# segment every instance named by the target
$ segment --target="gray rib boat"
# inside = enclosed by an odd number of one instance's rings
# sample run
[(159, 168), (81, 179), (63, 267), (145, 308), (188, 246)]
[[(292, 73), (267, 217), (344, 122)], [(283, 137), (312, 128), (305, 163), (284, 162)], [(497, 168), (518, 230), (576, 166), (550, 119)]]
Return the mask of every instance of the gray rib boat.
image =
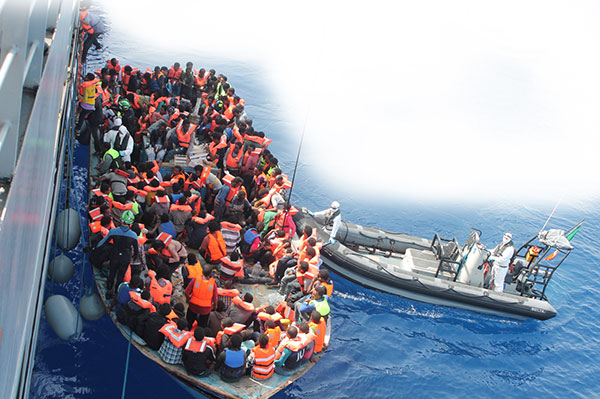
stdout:
[[(486, 261), (488, 252), (480, 240), (481, 231), (474, 230), (464, 245), (460, 246), (456, 238), (444, 239), (437, 234), (430, 240), (401, 233), (395, 233), (343, 221), (336, 236), (337, 243), (323, 246), (321, 256), (325, 266), (347, 279), (366, 287), (428, 303), (454, 307), (497, 316), (518, 319), (531, 318), (545, 320), (556, 316), (557, 312), (546, 297), (546, 289), (554, 273), (567, 257), (573, 248), (569, 241), (583, 222), (578, 224), (568, 231), (556, 230), (545, 231), (533, 237), (515, 251), (507, 277), (504, 292), (497, 292), (487, 288), (490, 278), (490, 267)], [(299, 230), (309, 226), (315, 229), (319, 240), (327, 242), (330, 236), (322, 221), (301, 211), (293, 217)]]

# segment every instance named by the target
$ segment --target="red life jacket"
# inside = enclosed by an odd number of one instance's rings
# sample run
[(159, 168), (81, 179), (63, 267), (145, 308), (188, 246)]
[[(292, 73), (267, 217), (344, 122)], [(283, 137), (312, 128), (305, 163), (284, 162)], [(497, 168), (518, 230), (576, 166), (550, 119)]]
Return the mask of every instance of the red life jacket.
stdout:
[(190, 337), (186, 344), (184, 348), (187, 351), (189, 351), (197, 353), (203, 353), (206, 349), (208, 345), (209, 345), (207, 341), (204, 340), (200, 341), (196, 341), (196, 340), (193, 336), (191, 337)]
[(134, 290), (133, 290), (129, 292), (131, 300), (142, 308), (147, 309), (151, 312), (155, 312), (156, 310), (155, 306), (149, 301), (142, 299), (140, 294), (138, 293)]
[(187, 204), (183, 205), (176, 204), (172, 204), (170, 207), (170, 211), (171, 211), (192, 212), (192, 208), (188, 205)]
[(172, 237), (170, 234), (163, 232), (161, 233), (160, 233), (156, 239), (164, 243), (166, 248), (168, 246), (172, 239)]
[(117, 65), (115, 66), (113, 66), (110, 60), (107, 60), (107, 68), (110, 72), (110, 70), (114, 70), (117, 72), (117, 76), (118, 76), (121, 70), (121, 65), (120, 67), (119, 63), (117, 59)]
[(102, 219), (103, 215), (101, 213), (100, 207), (97, 207), (90, 211), (89, 212), (90, 218), (91, 218), (93, 222), (98, 222)]

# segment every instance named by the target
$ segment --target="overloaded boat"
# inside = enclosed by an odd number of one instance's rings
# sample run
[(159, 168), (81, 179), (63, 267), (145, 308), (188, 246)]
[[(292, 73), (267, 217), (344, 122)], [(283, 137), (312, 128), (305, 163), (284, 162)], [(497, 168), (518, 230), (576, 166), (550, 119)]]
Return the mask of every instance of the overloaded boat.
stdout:
[[(568, 231), (552, 229), (535, 235), (516, 250), (510, 262), (510, 269), (506, 276), (504, 292), (499, 292), (489, 289), (490, 266), (487, 260), (489, 252), (480, 241), (481, 231), (472, 231), (465, 244), (461, 246), (456, 238), (446, 239), (436, 234), (431, 240), (402, 233), (394, 233), (375, 228), (342, 221), (335, 238), (337, 242), (323, 247), (321, 253), (324, 264), (338, 274), (358, 284), (385, 292), (428, 303), (459, 308), (497, 316), (519, 319), (531, 318), (545, 320), (556, 316), (557, 312), (547, 298), (547, 288), (555, 272), (568, 256), (573, 248), (570, 241), (583, 222), (579, 223)], [(324, 225), (325, 220), (302, 211), (293, 217), (299, 229), (309, 226), (315, 230), (319, 240), (326, 242), (330, 239), (330, 229)]]

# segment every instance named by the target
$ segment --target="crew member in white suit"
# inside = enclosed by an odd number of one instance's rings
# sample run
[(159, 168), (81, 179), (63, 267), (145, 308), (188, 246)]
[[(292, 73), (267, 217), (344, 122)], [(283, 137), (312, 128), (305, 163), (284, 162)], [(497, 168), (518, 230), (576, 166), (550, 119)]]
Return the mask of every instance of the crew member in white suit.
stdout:
[(514, 254), (514, 250), (512, 238), (512, 233), (506, 232), (501, 243), (496, 246), (490, 253), (488, 260), (493, 262), (491, 277), (494, 291), (503, 292), (504, 288), (504, 282), (508, 269), (510, 261)]

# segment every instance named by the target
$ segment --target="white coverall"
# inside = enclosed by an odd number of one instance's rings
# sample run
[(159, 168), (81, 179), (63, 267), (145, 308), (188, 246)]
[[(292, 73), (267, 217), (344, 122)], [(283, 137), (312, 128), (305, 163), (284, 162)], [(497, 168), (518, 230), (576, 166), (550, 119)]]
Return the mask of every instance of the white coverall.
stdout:
[[(491, 273), (491, 277), (493, 282), (493, 290), (499, 292), (503, 292), (504, 286), (504, 281), (507, 273), (510, 260), (514, 253), (514, 248), (511, 244), (511, 246), (505, 248), (502, 253), (496, 256), (490, 256), (489, 259), (494, 261)], [(491, 251), (492, 255), (502, 243), (497, 246)]]

